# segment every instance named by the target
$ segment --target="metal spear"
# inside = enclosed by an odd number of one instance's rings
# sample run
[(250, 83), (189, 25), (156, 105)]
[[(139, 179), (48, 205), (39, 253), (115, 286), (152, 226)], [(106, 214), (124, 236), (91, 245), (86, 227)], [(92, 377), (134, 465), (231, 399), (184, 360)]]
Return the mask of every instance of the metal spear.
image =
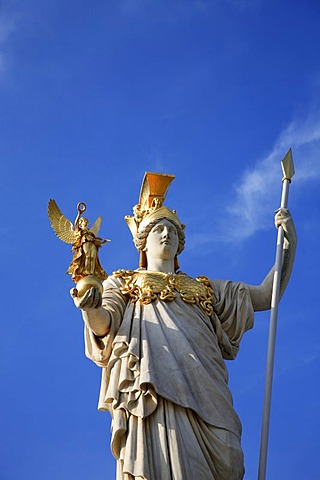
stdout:
[[(281, 273), (283, 261), (283, 250), (284, 232), (281, 226), (278, 229), (276, 253), (274, 272), (270, 319), (269, 333), (267, 361), (265, 387), (261, 438), (258, 480), (265, 480), (267, 459), (268, 440), (270, 417), (271, 398), (274, 364), (274, 360), (276, 333), (278, 309), (280, 298), (280, 289)], [(294, 174), (294, 168), (291, 147), (281, 163), (284, 176), (282, 180), (283, 183), (281, 201), (281, 208), (287, 208), (288, 201), (289, 187), (292, 178)]]

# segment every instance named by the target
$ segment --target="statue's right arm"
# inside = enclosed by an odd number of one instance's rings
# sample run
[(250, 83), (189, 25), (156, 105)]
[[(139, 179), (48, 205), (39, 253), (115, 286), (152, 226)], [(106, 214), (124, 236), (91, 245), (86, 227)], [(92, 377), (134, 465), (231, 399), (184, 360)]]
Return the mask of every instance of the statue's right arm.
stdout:
[(105, 336), (109, 331), (111, 320), (111, 315), (110, 311), (102, 306), (102, 296), (97, 288), (93, 287), (85, 293), (81, 298), (73, 297), (75, 304), (77, 308), (81, 309), (83, 318), (86, 324), (93, 332), (96, 336), (101, 337)]

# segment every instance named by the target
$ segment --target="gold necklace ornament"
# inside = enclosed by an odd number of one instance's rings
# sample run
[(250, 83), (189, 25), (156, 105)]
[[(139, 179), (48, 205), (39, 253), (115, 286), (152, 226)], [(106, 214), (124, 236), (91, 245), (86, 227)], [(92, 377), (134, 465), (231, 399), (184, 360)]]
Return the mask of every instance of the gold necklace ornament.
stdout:
[(139, 301), (143, 304), (149, 304), (158, 298), (161, 300), (169, 302), (174, 300), (178, 293), (184, 302), (191, 304), (197, 304), (203, 311), (206, 315), (210, 316), (213, 312), (214, 293), (209, 278), (205, 276), (199, 276), (194, 279), (183, 273), (171, 273), (157, 272), (145, 270), (136, 270), (138, 271), (120, 269), (113, 273), (114, 277), (122, 279), (123, 283), (120, 289), (122, 293), (131, 297), (131, 301), (135, 302)]

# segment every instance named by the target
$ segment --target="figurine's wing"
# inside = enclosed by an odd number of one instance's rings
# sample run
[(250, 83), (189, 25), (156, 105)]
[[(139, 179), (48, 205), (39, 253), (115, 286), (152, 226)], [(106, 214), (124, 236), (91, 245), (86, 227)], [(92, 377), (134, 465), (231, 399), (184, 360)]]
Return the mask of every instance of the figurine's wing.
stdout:
[(98, 235), (100, 228), (102, 220), (102, 218), (100, 215), (96, 220), (92, 227), (91, 226), (90, 230), (96, 237)]
[(63, 215), (55, 201), (56, 200), (50, 199), (48, 206), (48, 215), (53, 229), (55, 233), (59, 239), (66, 243), (72, 244), (76, 241), (77, 236), (74, 230), (72, 223)]

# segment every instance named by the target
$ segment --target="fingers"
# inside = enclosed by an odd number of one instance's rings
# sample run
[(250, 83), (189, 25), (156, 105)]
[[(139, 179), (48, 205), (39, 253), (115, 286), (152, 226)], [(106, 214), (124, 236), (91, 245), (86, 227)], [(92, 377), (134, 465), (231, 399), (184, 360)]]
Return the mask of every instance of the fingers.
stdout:
[(290, 217), (290, 213), (288, 209), (286, 208), (281, 207), (281, 208), (276, 209), (275, 212), (276, 216), (277, 214), (284, 215), (289, 215)]
[(74, 289), (71, 290), (71, 295), (74, 299), (75, 305), (79, 308), (83, 310), (92, 309), (101, 307), (102, 303), (102, 296), (97, 287), (92, 287), (80, 298), (74, 296)]
[(83, 309), (84, 308), (94, 308), (92, 306), (94, 302), (94, 288), (92, 287), (91, 289), (87, 290), (85, 294), (79, 299), (79, 308)]
[(98, 288), (94, 287), (91, 288), (91, 289), (86, 292), (80, 301), (79, 306), (79, 307), (83, 309), (92, 308), (97, 308), (101, 305), (102, 301), (102, 297), (100, 292), (99, 292)]
[(276, 211), (275, 220), (275, 225), (277, 228), (282, 227), (284, 234), (285, 242), (284, 244), (286, 249), (289, 244), (295, 245), (297, 241), (297, 237), (295, 228), (294, 223), (289, 210), (284, 208), (281, 208)]
[(280, 208), (275, 211), (275, 224), (278, 229), (281, 225), (282, 226), (284, 227), (286, 223), (290, 220), (291, 220), (291, 216), (289, 210), (285, 208)]
[(95, 307), (93, 308), (100, 308), (102, 305), (102, 295), (99, 291), (98, 288), (95, 288), (96, 292), (96, 296)]

